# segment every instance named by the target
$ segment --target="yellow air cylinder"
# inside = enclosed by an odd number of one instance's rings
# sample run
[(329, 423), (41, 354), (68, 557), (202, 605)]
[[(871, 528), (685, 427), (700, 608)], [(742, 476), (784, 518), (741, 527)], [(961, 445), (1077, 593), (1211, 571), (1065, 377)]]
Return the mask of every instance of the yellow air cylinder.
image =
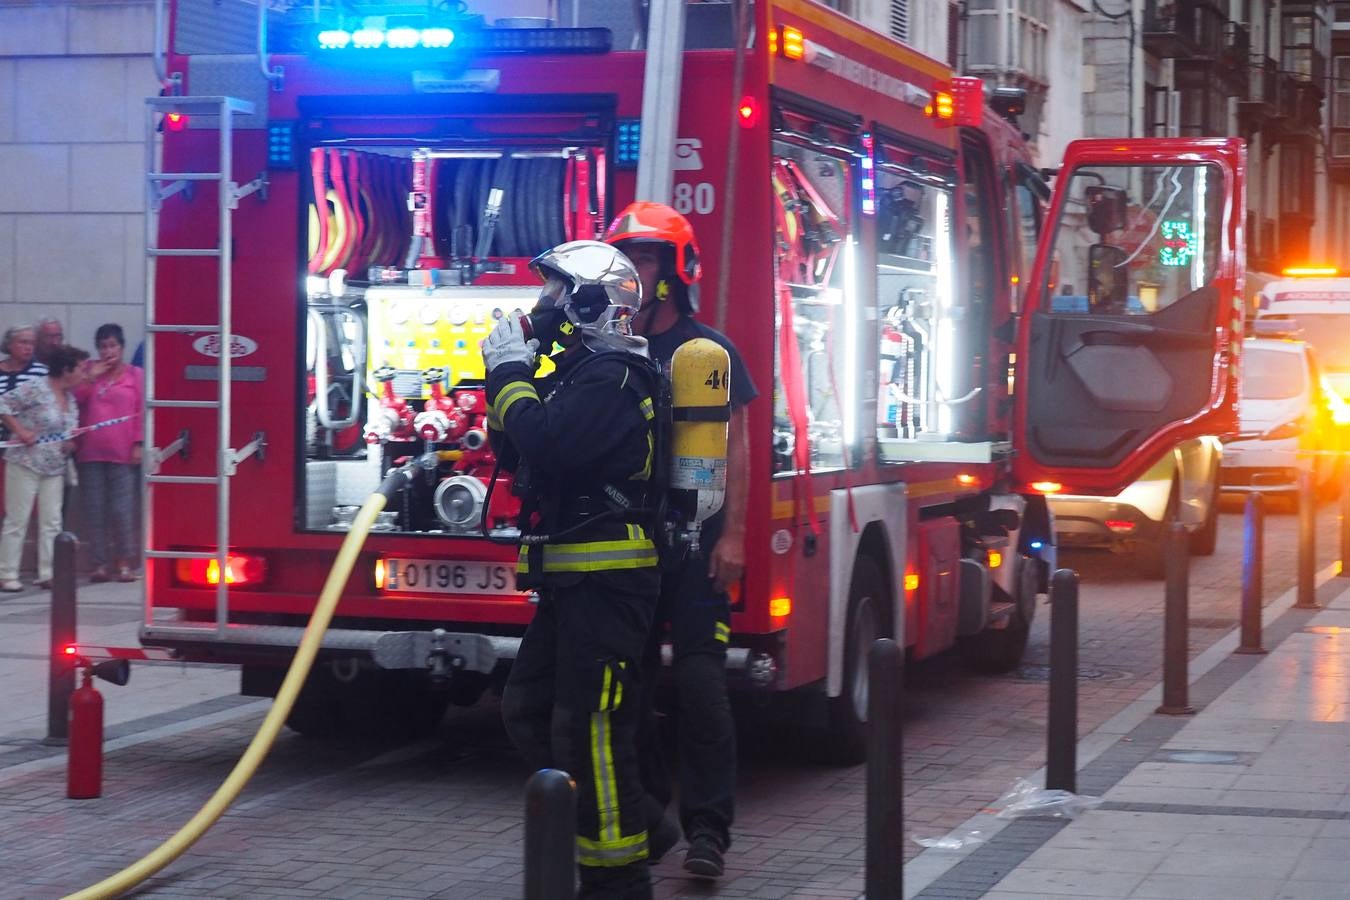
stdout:
[(676, 506), (682, 508), (687, 518), (687, 524), (696, 526), (721, 510), (725, 494), (730, 390), (730, 360), (727, 351), (713, 340), (697, 338), (681, 344), (671, 360), (672, 421), (670, 489)]

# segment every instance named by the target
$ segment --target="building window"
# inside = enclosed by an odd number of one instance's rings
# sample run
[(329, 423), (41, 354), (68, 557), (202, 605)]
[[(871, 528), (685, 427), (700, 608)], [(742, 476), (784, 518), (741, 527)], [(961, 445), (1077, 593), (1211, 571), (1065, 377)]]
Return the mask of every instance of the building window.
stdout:
[[(990, 72), (1020, 76), (1023, 80), (1042, 85), (1047, 84), (1048, 0), (1016, 0), (1010, 7), (1011, 20), (1003, 21), (998, 3), (993, 0), (969, 0), (967, 7), (967, 70), (973, 72)], [(999, 36), (1001, 28), (1008, 36), (1008, 58), (999, 57)]]
[(1304, 81), (1321, 82), (1325, 75), (1325, 59), (1322, 53), (1326, 24), (1314, 7), (1310, 12), (1301, 10), (1296, 14), (1286, 14), (1282, 23), (1282, 46), (1281, 69)]
[(1333, 59), (1332, 132), (1332, 152), (1334, 157), (1350, 157), (1350, 56), (1338, 56)]

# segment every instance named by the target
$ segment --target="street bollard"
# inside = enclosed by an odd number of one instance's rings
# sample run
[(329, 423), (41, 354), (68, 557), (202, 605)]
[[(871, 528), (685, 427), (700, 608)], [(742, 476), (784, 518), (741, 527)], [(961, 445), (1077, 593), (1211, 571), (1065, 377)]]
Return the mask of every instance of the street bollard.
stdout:
[(1247, 496), (1244, 513), (1242, 587), (1241, 596), (1240, 627), (1240, 645), (1235, 652), (1241, 654), (1266, 654), (1262, 646), (1263, 569), (1264, 547), (1264, 497), (1259, 493), (1252, 493)]
[(1350, 476), (1350, 459), (1342, 457), (1340, 473), (1341, 477), (1340, 501), (1341, 537), (1340, 568), (1337, 577), (1350, 577), (1350, 483), (1347, 483), (1347, 476)]
[(542, 769), (533, 774), (527, 782), (525, 790), (524, 879), (524, 900), (571, 900), (575, 896), (576, 800), (575, 787), (568, 773), (555, 769)]
[(1297, 570), (1297, 601), (1293, 607), (1298, 609), (1321, 609), (1316, 600), (1315, 568), (1316, 564), (1316, 503), (1311, 472), (1305, 468), (1298, 473), (1298, 547)]
[(1077, 697), (1078, 661), (1078, 602), (1079, 576), (1075, 570), (1059, 569), (1054, 573), (1051, 585), (1050, 662), (1047, 737), (1046, 789), (1076, 792)]
[(1181, 522), (1174, 522), (1168, 530), (1165, 563), (1166, 578), (1165, 599), (1163, 678), (1163, 702), (1156, 712), (1168, 715), (1189, 715), (1196, 711), (1188, 703), (1188, 640), (1189, 536)]
[(53, 554), (53, 583), (51, 592), (49, 662), (49, 689), (47, 735), (43, 743), (50, 745), (66, 745), (69, 735), (68, 715), (70, 698), (75, 689), (76, 668), (66, 650), (77, 642), (77, 601), (76, 578), (78, 539), (71, 532), (62, 532), (55, 538)]
[(865, 897), (903, 897), (904, 836), (903, 795), (902, 713), (903, 650), (893, 640), (882, 638), (873, 642), (869, 652), (865, 876)]

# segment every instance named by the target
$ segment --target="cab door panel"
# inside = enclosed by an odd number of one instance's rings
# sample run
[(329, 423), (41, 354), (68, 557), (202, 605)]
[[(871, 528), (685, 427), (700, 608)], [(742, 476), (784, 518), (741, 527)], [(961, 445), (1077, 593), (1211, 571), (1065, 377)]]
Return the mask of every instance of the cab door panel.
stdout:
[(1041, 374), (1044, 389), (1032, 392), (1027, 414), (1029, 451), (1051, 466), (1117, 465), (1161, 419), (1184, 419), (1203, 406), (1210, 394), (1210, 381), (1178, 377), (1189, 371), (1208, 371), (1213, 354), (1213, 337), (1208, 323), (1213, 321), (1217, 292), (1208, 286), (1159, 312), (1156, 323), (1131, 321), (1125, 316), (1107, 318), (1039, 312), (1032, 328), (1029, 363)]
[(1241, 333), (1242, 232), (1245, 150), (1241, 141), (1229, 139), (1091, 140), (1071, 143), (1059, 176), (1019, 325), (1015, 409), (1018, 450), (1013, 469), (1021, 483), (1056, 482), (1075, 493), (1116, 494), (1184, 439), (1236, 430), (1236, 375), (1233, 348)]

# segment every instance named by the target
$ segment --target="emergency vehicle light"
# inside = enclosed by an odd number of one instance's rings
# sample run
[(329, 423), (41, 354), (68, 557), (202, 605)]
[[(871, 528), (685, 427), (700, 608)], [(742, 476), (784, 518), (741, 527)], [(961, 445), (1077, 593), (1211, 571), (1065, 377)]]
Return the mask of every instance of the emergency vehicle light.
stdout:
[[(266, 560), (261, 556), (230, 553), (227, 558), (225, 578), (227, 584), (241, 587), (257, 586), (263, 582), (267, 573)], [(218, 560), (213, 558), (208, 560), (188, 559), (176, 561), (175, 574), (178, 581), (186, 586), (213, 587), (220, 583), (221, 574)]]
[(1062, 491), (1063, 487), (1060, 483), (1048, 481), (1039, 481), (1031, 483), (1031, 487), (1038, 492), (1043, 493), (1056, 493)]
[(1287, 267), (1282, 270), (1282, 275), (1290, 277), (1336, 277), (1339, 273), (1338, 268), (1333, 266), (1295, 266), (1293, 267)]
[(1003, 560), (1003, 556), (1001, 552), (997, 550), (989, 550), (987, 553), (987, 565), (990, 570), (1001, 567)]
[(187, 114), (178, 112), (168, 112), (164, 118), (164, 126), (167, 131), (180, 132), (187, 129), (189, 122), (189, 117)]
[(907, 572), (904, 577), (904, 589), (907, 593), (916, 591), (919, 587), (920, 583), (920, 578), (917, 572)]
[(615, 167), (621, 169), (632, 169), (637, 167), (639, 162), (641, 138), (641, 119), (619, 119), (616, 124), (616, 153), (614, 161)]
[(772, 599), (771, 598), (769, 611), (772, 618), (785, 618), (791, 615), (792, 601), (790, 597), (777, 597)]
[(605, 53), (612, 48), (612, 35), (608, 28), (477, 28), (458, 31), (448, 27), (414, 27), (408, 24), (386, 29), (366, 27), (353, 30), (325, 29), (311, 33), (319, 51), (370, 50), (404, 51), (409, 50), (439, 50), (454, 47), (458, 50), (489, 53), (528, 52)]
[(783, 56), (788, 59), (795, 60), (803, 60), (805, 53), (805, 40), (802, 31), (792, 26), (783, 26), (780, 44)]
[(741, 100), (737, 107), (737, 116), (740, 125), (745, 128), (751, 128), (758, 122), (759, 114), (759, 107), (754, 97), (750, 95), (746, 95)]

